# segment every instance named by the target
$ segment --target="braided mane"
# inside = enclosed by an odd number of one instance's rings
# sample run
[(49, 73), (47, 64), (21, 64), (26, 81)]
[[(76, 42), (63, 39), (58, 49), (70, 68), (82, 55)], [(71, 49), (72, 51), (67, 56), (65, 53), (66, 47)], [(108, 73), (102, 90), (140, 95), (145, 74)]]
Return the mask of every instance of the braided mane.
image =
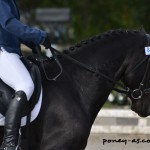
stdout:
[(79, 50), (80, 50), (80, 48), (84, 47), (84, 46), (92, 43), (99, 40), (117, 37), (123, 35), (134, 35), (140, 33), (140, 31), (134, 30), (130, 30), (119, 29), (115, 30), (111, 30), (107, 32), (105, 32), (102, 34), (97, 35), (89, 38), (89, 39), (81, 41), (80, 43), (75, 44), (75, 45), (70, 47), (70, 48), (63, 51), (64, 53), (69, 55), (70, 54), (73, 52), (75, 52)]

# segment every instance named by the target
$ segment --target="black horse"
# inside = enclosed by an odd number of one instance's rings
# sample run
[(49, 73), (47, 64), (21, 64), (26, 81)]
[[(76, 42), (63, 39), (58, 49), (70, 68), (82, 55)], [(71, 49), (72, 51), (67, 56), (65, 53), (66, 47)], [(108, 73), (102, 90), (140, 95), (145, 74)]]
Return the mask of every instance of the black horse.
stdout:
[[(141, 116), (146, 116), (150, 115), (150, 107), (149, 103), (150, 95), (145, 92), (141, 92), (143, 90), (136, 90), (136, 93), (128, 92), (138, 88), (139, 88), (139, 85), (144, 76), (147, 64), (148, 63), (144, 52), (144, 47), (148, 45), (149, 38), (144, 31), (122, 30), (113, 30), (101, 35), (95, 36), (76, 45), (63, 53), (70, 57), (71, 57), (85, 65), (90, 66), (89, 69), (79, 64), (77, 64), (63, 57), (59, 58), (64, 70), (61, 76), (55, 81), (47, 81), (43, 75), (43, 104), (38, 118), (30, 124), (29, 149), (32, 150), (83, 150), (85, 149), (92, 125), (99, 111), (107, 99), (115, 84), (115, 81), (122, 80), (124, 84), (130, 88), (127, 92), (132, 101), (132, 109), (137, 112)], [(55, 69), (55, 65), (53, 63), (45, 62), (44, 67), (52, 74)], [(143, 87), (150, 86), (150, 78)], [(134, 99), (134, 98), (137, 93), (141, 93), (140, 94), (138, 100)], [(0, 131), (2, 138), (2, 128)]]

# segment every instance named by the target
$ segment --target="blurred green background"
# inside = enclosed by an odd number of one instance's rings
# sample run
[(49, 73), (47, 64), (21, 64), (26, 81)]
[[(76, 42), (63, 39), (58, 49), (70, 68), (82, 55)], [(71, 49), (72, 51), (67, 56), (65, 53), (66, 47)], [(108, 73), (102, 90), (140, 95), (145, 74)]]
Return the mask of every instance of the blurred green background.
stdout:
[(77, 42), (90, 36), (106, 31), (111, 29), (122, 28), (127, 28), (138, 29), (142, 26), (144, 26), (147, 31), (150, 31), (150, 0), (22, 0), (18, 1), (18, 2), (20, 6), (21, 12), (25, 14), (25, 13), (30, 12), (31, 16), (30, 21), (34, 19), (34, 10), (37, 8), (63, 8), (61, 7), (69, 8), (71, 9), (71, 13), (72, 19), (70, 23), (70, 27), (72, 28), (74, 32), (74, 36), (73, 37), (72, 42)]

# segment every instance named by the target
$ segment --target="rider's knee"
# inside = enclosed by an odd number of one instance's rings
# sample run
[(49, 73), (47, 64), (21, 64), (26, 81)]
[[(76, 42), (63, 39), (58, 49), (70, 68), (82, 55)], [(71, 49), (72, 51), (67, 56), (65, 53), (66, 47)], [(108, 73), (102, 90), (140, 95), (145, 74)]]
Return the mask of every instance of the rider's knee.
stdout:
[(27, 100), (31, 100), (30, 99), (34, 91), (34, 84), (35, 83), (31, 82), (27, 84), (23, 84), (16, 90), (19, 91), (21, 90), (24, 91), (27, 97)]

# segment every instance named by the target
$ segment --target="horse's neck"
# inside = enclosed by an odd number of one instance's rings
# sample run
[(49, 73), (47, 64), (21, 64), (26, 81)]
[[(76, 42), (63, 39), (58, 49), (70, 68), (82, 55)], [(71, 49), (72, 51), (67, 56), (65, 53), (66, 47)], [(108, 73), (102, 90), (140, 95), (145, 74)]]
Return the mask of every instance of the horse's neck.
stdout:
[[(113, 87), (113, 83), (112, 83), (103, 77), (86, 70), (83, 68), (78, 67), (80, 66), (76, 66), (74, 70), (72, 70), (73, 74), (72, 79), (74, 86), (78, 92), (80, 99), (80, 104), (81, 102), (85, 111), (89, 116), (88, 116), (91, 120), (92, 123), (98, 112), (101, 108), (105, 102)], [(114, 79), (116, 75), (120, 69), (126, 55), (122, 55), (120, 50), (116, 51), (114, 55), (112, 48), (114, 49), (116, 48), (110, 47), (110, 49), (106, 49), (105, 47), (100, 47), (97, 51), (93, 49), (94, 50), (81, 51), (81, 54), (80, 52), (75, 56), (74, 57), (80, 61), (95, 68), (99, 71), (105, 74), (111, 78)]]

